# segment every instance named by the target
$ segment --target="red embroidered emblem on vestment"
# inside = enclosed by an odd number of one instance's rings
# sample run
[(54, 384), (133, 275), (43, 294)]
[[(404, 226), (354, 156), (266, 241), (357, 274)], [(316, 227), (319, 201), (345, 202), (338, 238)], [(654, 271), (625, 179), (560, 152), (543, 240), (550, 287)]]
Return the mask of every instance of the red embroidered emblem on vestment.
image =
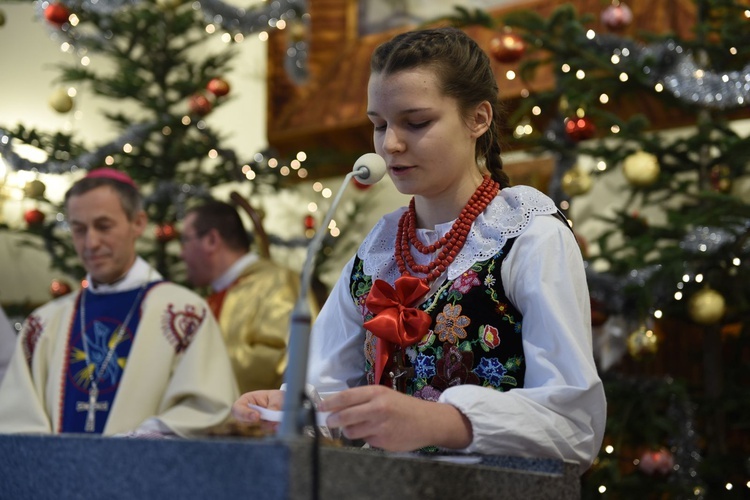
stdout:
[(28, 364), (31, 366), (31, 361), (38, 341), (43, 331), (43, 325), (40, 317), (36, 315), (30, 315), (27, 319), (24, 326), (22, 343), (25, 357)]
[(207, 310), (203, 309), (202, 315), (198, 315), (194, 306), (190, 305), (186, 305), (183, 311), (173, 311), (174, 304), (169, 304), (162, 320), (163, 332), (169, 341), (175, 348), (177, 353), (184, 351), (190, 344), (194, 336), (200, 327), (206, 316)]

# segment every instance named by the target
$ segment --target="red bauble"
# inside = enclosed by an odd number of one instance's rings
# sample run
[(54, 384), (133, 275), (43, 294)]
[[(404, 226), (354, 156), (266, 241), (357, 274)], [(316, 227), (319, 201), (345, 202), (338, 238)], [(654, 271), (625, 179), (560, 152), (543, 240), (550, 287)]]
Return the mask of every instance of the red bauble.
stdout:
[(366, 190), (373, 186), (373, 184), (365, 184), (359, 181), (355, 178), (353, 176), (352, 181), (354, 187), (360, 190)]
[(315, 228), (315, 219), (311, 214), (310, 216), (309, 214), (305, 216), (304, 221), (304, 226), (306, 230), (311, 230)]
[(639, 470), (649, 475), (659, 474), (662, 475), (667, 475), (673, 470), (674, 464), (674, 460), (672, 455), (669, 450), (663, 448), (656, 451), (646, 451), (641, 457), (638, 466)]
[(69, 21), (68, 20), (70, 12), (66, 6), (60, 3), (51, 3), (44, 11), (44, 16), (47, 21), (55, 26), (60, 27)]
[(228, 94), (230, 90), (230, 86), (227, 81), (220, 78), (213, 78), (207, 83), (206, 89), (213, 94), (218, 97), (224, 96)]
[(570, 117), (565, 120), (565, 132), (572, 141), (577, 142), (592, 138), (596, 132), (596, 128), (594, 122), (588, 118)]
[(633, 19), (633, 15), (631, 9), (625, 4), (620, 3), (616, 5), (611, 5), (604, 10), (600, 16), (602, 24), (610, 30), (615, 32), (623, 30), (631, 24)]
[(168, 224), (161, 224), (156, 226), (155, 230), (155, 234), (157, 241), (164, 243), (174, 240), (177, 236), (177, 232), (173, 224), (166, 223)]
[(606, 310), (605, 305), (600, 301), (591, 297), (590, 301), (591, 305), (591, 323), (592, 327), (600, 326), (605, 323), (608, 318), (608, 314)]
[(520, 36), (514, 33), (503, 33), (493, 38), (490, 42), (490, 53), (497, 62), (504, 63), (511, 63), (519, 61), (524, 53), (526, 48), (526, 44)]
[(65, 295), (71, 292), (72, 290), (71, 286), (67, 282), (55, 279), (50, 284), (49, 290), (54, 299)]
[(205, 95), (201, 94), (196, 94), (190, 97), (188, 105), (191, 112), (198, 115), (203, 116), (211, 112), (213, 106), (211, 102)]
[(39, 210), (35, 208), (36, 209), (31, 209), (26, 211), (24, 215), (24, 219), (29, 227), (33, 227), (40, 226), (44, 222), (45, 218), (45, 214)]

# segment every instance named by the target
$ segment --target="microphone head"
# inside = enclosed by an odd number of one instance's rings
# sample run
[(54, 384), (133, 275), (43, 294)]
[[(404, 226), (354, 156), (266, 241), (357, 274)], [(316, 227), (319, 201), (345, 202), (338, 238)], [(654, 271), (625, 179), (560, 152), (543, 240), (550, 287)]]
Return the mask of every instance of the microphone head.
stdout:
[(367, 153), (358, 158), (352, 170), (355, 174), (354, 177), (361, 183), (367, 185), (375, 184), (383, 178), (386, 172), (386, 164), (384, 159), (379, 155), (375, 153)]

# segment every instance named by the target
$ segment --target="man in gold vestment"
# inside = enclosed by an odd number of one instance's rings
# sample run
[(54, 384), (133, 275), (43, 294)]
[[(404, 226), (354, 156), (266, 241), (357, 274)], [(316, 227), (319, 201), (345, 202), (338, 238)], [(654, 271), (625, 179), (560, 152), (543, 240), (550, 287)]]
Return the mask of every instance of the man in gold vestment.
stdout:
[(189, 210), (183, 222), (181, 256), (186, 264), (188, 280), (195, 286), (210, 286), (213, 293), (208, 297), (208, 301), (220, 325), (241, 393), (259, 389), (277, 388), (281, 385), (286, 364), (286, 352), (289, 330), (289, 318), (298, 293), (299, 279), (297, 274), (249, 251), (251, 240), (236, 209), (227, 203), (211, 201)]

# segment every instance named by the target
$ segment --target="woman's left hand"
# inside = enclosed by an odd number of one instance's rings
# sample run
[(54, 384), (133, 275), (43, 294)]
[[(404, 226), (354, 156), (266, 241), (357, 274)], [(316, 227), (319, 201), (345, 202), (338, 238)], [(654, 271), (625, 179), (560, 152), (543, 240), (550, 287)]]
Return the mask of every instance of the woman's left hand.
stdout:
[(345, 437), (353, 440), (362, 439), (372, 446), (391, 451), (409, 451), (430, 445), (458, 449), (465, 448), (471, 443), (472, 435), (471, 425), (467, 418), (454, 407), (447, 404), (427, 401), (403, 394), (381, 385), (373, 385), (349, 389), (327, 397), (319, 406), (319, 410), (332, 412), (327, 421), (328, 427), (340, 427)]

